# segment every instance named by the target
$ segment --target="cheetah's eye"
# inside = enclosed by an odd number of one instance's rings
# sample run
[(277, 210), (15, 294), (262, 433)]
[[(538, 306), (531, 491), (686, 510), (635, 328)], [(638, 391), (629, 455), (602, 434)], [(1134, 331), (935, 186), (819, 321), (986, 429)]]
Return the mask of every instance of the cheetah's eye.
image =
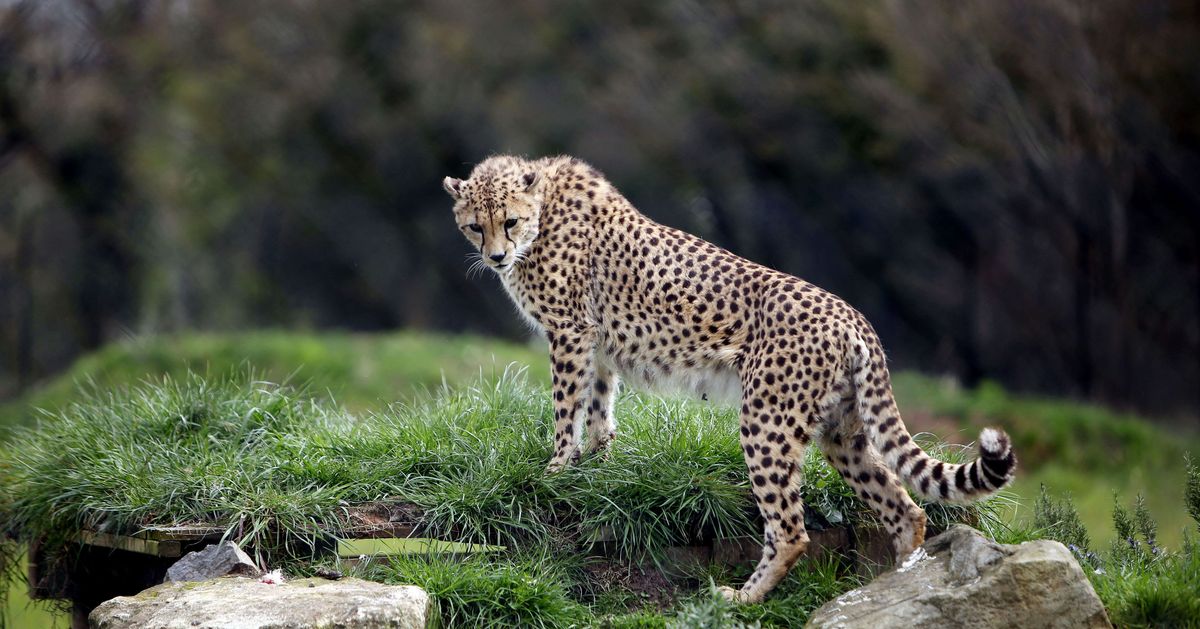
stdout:
[(466, 226), (467, 228), (476, 233), (482, 233), (482, 229), (480, 225), (475, 223), (471, 223)]
[(510, 229), (513, 227), (515, 227), (518, 221), (516, 218), (510, 218), (505, 221), (504, 226), (505, 229)]

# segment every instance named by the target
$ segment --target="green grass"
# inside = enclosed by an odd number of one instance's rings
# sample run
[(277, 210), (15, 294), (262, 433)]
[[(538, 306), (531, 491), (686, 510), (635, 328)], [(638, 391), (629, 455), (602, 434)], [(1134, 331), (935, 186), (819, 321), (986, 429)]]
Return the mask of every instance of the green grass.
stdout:
[[(387, 334), (304, 333), (268, 331), (225, 335), (207, 334), (128, 340), (85, 357), (64, 374), (18, 400), (0, 406), (0, 426), (32, 423), (39, 408), (54, 410), (79, 398), (80, 384), (92, 382), (98, 389), (122, 388), (165, 375), (179, 377), (191, 371), (215, 377), (245, 370), (249, 364), (268, 381), (306, 384), (310, 395), (331, 399), (355, 413), (378, 410), (395, 401), (411, 399), (418, 390), (474, 381), (482, 371), (492, 373), (512, 361), (528, 367), (531, 381), (542, 383), (548, 379), (544, 348), (466, 336), (448, 336), (406, 332)], [(1100, 542), (1114, 537), (1108, 511), (1113, 491), (1129, 499), (1139, 492), (1145, 493), (1148, 504), (1160, 517), (1163, 540), (1177, 545), (1188, 516), (1177, 508), (1183, 496), (1182, 453), (1200, 451), (1196, 434), (1171, 434), (1139, 418), (1076, 402), (1008, 394), (994, 383), (967, 390), (943, 379), (903, 371), (893, 376), (897, 396), (911, 430), (931, 430), (937, 437), (973, 441), (982, 425), (1001, 425), (1013, 436), (1021, 464), (1013, 492), (1031, 505), (1041, 484), (1072, 494), (1085, 523)], [(1017, 519), (1029, 519), (1028, 506), (1009, 515)]]
[[(527, 624), (659, 627), (698, 619), (768, 626), (798, 624), (819, 602), (854, 585), (836, 565), (799, 567), (765, 604), (728, 610), (704, 591), (708, 575), (719, 583), (740, 582), (744, 574), (693, 575), (702, 586), (683, 588), (685, 597), (663, 611), (614, 584), (598, 584), (578, 562), (596, 530), (615, 536), (629, 565), (654, 560), (663, 548), (704, 535), (758, 535), (756, 516), (749, 502), (731, 409), (624, 394), (619, 401), (620, 436), (608, 460), (589, 460), (559, 476), (542, 474), (549, 453), (549, 404), (544, 349), (473, 338), (412, 334), (366, 335), (263, 332), (234, 335), (201, 335), (120, 343), (82, 360), (65, 375), (0, 408), (0, 425), (41, 425), (35, 433), (21, 427), (0, 446), (0, 507), (8, 527), (59, 539), (81, 525), (128, 531), (148, 523), (218, 521), (269, 557), (299, 569), (346, 502), (401, 500), (419, 506), (425, 533), (459, 541), (510, 545), (510, 555), (461, 562), (435, 557), (411, 560), (406, 569), (372, 574), (382, 580), (412, 579), (444, 588), (437, 598), (444, 619), (476, 624), (516, 618)], [(1157, 563), (1135, 566), (1095, 584), (1116, 620), (1132, 626), (1154, 624), (1146, 619), (1193, 618), (1184, 591), (1196, 583), (1182, 531), (1195, 527), (1185, 508), (1184, 455), (1197, 452), (1195, 434), (1171, 434), (1143, 420), (1085, 404), (1012, 395), (991, 384), (972, 390), (918, 374), (898, 373), (894, 383), (910, 429), (971, 442), (983, 425), (1000, 425), (1012, 434), (1021, 462), (1014, 499), (991, 501), (980, 513), (928, 505), (933, 521), (974, 520), (1000, 541), (1015, 542), (1045, 535), (1034, 506), (1043, 482), (1054, 496), (1071, 493), (1074, 511), (1093, 548), (1106, 549), (1119, 534), (1112, 518), (1114, 492), (1126, 506), (1141, 492), (1147, 511), (1157, 517), (1156, 544), (1174, 550)], [(811, 527), (863, 520), (863, 508), (833, 472), (810, 451), (805, 496)], [(970, 457), (970, 452), (925, 436), (920, 441), (947, 461)], [(9, 605), (12, 626), (50, 626), (32, 616), (14, 617), (15, 591)], [(530, 367), (526, 378), (502, 369), (510, 361)], [(488, 597), (506, 601), (502, 610), (484, 605)]]
[(245, 370), (248, 365), (268, 381), (302, 383), (310, 394), (334, 399), (348, 409), (358, 411), (382, 408), (393, 402), (410, 398), (419, 390), (473, 381), (483, 372), (515, 362), (526, 366), (535, 380), (548, 379), (546, 353), (540, 346), (516, 344), (470, 336), (404, 332), (386, 334), (314, 333), (263, 331), (231, 334), (194, 334), (172, 337), (137, 338), (114, 344), (81, 358), (67, 372), (47, 382), (24, 397), (0, 405), (0, 426), (29, 425), (38, 417), (38, 409), (52, 411), (80, 398), (80, 385), (91, 383), (101, 389), (125, 387), (166, 375), (178, 378), (192, 372), (219, 377)]
[(367, 572), (365, 576), (388, 583), (416, 584), (425, 589), (435, 602), (437, 623), (446, 627), (567, 627), (580, 625), (592, 616), (588, 608), (571, 597), (568, 587), (576, 581), (568, 557), (551, 555), (515, 558), (450, 560), (434, 556), (409, 556)]

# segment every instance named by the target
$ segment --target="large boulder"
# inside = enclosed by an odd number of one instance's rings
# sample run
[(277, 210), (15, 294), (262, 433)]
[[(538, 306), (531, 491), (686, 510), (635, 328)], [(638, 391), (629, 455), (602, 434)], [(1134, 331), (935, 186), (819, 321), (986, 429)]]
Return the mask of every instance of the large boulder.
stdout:
[(318, 578), (293, 580), (283, 584), (270, 584), (242, 577), (225, 577), (203, 582), (167, 582), (130, 597), (118, 597), (102, 604), (89, 615), (89, 625), (94, 629), (301, 629), (333, 627), (348, 629), (417, 629), (425, 626), (430, 611), (430, 599), (424, 590), (415, 586), (391, 586), (350, 578), (333, 581)]
[(1063, 544), (1044, 539), (1017, 545), (999, 545), (968, 526), (957, 525), (931, 539), (892, 569), (863, 587), (847, 592), (814, 612), (807, 626), (821, 629), (952, 628), (1069, 627), (1110, 627), (1104, 608), (1077, 562)]

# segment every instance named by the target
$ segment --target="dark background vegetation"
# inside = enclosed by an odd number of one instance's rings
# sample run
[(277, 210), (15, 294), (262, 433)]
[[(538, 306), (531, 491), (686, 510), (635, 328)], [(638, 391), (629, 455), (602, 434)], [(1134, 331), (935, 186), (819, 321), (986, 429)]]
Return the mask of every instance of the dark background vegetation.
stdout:
[(645, 214), (840, 293), (875, 322), (897, 365), (954, 374), (969, 385), (990, 377), (1016, 389), (1067, 395), (1173, 417), (1195, 417), (1200, 405), (1200, 7), (1186, 0), (879, 0), (508, 2), (367, 0), (358, 2), (167, 0), (0, 0), (0, 398), (15, 395), (92, 348), (131, 335), (270, 327), (470, 330), (519, 338), (523, 328), (495, 286), (465, 277), (467, 246), (453, 228), (440, 178), (463, 175), (488, 153), (574, 154), (598, 166)]

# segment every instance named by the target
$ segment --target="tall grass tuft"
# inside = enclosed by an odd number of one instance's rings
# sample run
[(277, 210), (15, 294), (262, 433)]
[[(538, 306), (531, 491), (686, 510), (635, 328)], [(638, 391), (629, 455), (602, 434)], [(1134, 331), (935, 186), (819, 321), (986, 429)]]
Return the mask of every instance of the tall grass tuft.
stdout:
[(370, 578), (389, 583), (415, 584), (426, 590), (435, 604), (434, 626), (499, 628), (516, 627), (547, 628), (580, 626), (589, 616), (588, 610), (568, 595), (567, 585), (572, 579), (563, 566), (564, 560), (551, 556), (529, 556), (512, 559), (478, 558), (462, 559), (434, 556), (404, 556), (365, 572)]
[(1196, 523), (1198, 530), (1200, 530), (1200, 469), (1189, 455), (1186, 460), (1186, 467), (1187, 481), (1185, 499), (1188, 511), (1190, 515)]

